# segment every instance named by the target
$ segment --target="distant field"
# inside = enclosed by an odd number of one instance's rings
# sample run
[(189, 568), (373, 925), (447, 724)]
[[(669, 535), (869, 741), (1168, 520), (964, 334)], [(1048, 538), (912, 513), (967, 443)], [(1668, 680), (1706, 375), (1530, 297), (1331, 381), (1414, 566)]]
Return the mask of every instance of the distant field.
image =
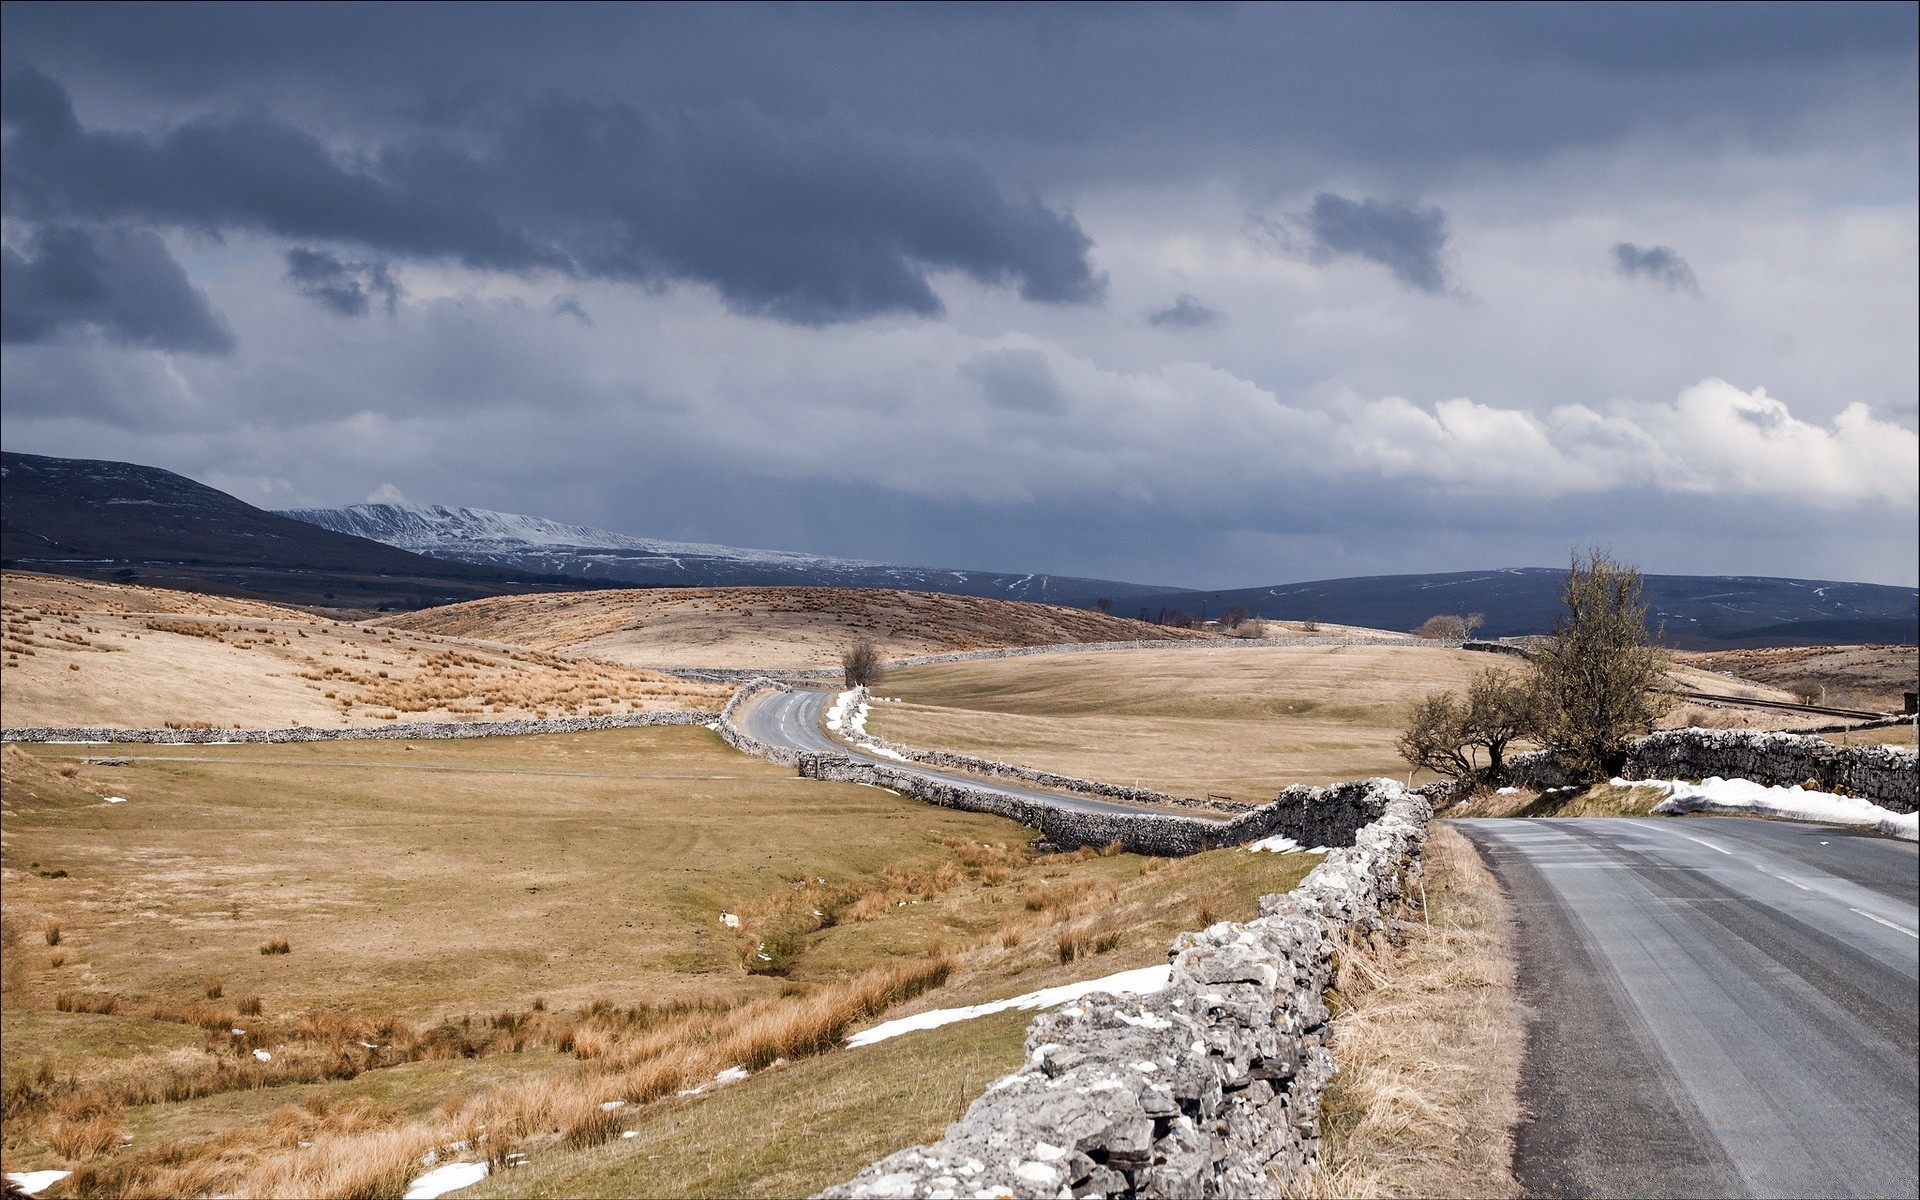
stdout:
[(1682, 655), (1683, 660), (1702, 669), (1762, 684), (1821, 705), (1899, 712), (1903, 692), (1920, 690), (1920, 647), (1910, 645), (1794, 647), (1734, 650)]
[[(534, 1157), (526, 1171), (590, 1169), (552, 1140), (556, 1129), (613, 1173), (604, 1191), (727, 1194), (811, 1190), (935, 1129), (1018, 1049), (1020, 1020), (811, 1059), (873, 1013), (965, 1003), (1160, 960), (1177, 930), (1252, 911), (1255, 896), (1288, 887), (1316, 860), (1223, 850), (1176, 863), (1088, 853), (1036, 859), (1023, 828), (1000, 819), (925, 806), (874, 788), (816, 783), (726, 749), (708, 730), (674, 728), (452, 742), (137, 748), (129, 766), (83, 764), (79, 747), (6, 747), (0, 869), (7, 900), (0, 960), (9, 1169), (87, 1168), (63, 1187), (151, 1194), (342, 1194), (415, 1169), (425, 1148), (478, 1120)], [(845, 1124), (849, 1136), (783, 1163), (728, 1155), (754, 1121), (800, 1145), (821, 1119)], [(788, 1064), (691, 1102), (671, 1096), (738, 1058), (757, 1068), (779, 1054)], [(605, 1117), (600, 1099), (667, 1097)], [(642, 1135), (588, 1151), (624, 1126)], [(827, 1095), (797, 1086), (811, 1077), (834, 1082)], [(945, 1056), (973, 1045), (956, 1071)]]
[(826, 588), (747, 587), (633, 590), (495, 598), (384, 618), (377, 623), (388, 628), (482, 640), (593, 657), (639, 667), (837, 666), (840, 655), (856, 637), (875, 640), (888, 658), (966, 650), (1061, 643), (1196, 638), (1211, 636), (1088, 611), (1037, 604), (928, 593)]
[(875, 705), (868, 729), (907, 744), (968, 752), (1100, 780), (1141, 785), (1187, 795), (1224, 794), (1243, 801), (1263, 801), (1291, 783), (1319, 784), (1373, 775), (1407, 778), (1407, 767), (1393, 747), (1410, 701), (1427, 691), (1461, 687), (1480, 669), (1507, 664), (1486, 654), (1410, 644), (1405, 647), (1346, 646), (1256, 647), (1224, 645), (1218, 649), (1123, 651), (928, 665), (888, 672), (875, 692), (901, 702)]
[(54, 725), (274, 727), (368, 725), (397, 720), (478, 720), (674, 709), (719, 709), (728, 691), (615, 664), (340, 621), (277, 605), (159, 589), (8, 572), (0, 592), (5, 632), (0, 691), (8, 726)]

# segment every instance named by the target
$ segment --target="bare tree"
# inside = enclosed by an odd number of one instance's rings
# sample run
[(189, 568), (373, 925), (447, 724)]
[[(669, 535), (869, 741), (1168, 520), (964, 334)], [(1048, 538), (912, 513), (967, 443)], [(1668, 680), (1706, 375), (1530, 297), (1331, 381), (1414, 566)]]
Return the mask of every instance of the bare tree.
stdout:
[(1528, 735), (1534, 723), (1534, 693), (1529, 681), (1498, 668), (1484, 669), (1470, 682), (1465, 697), (1449, 692), (1431, 693), (1415, 703), (1407, 728), (1396, 745), (1409, 764), (1434, 771), (1469, 786), (1504, 783), (1506, 752), (1514, 742)]
[(857, 687), (869, 686), (878, 678), (881, 660), (879, 647), (872, 639), (862, 638), (855, 641), (841, 656), (845, 686), (850, 689)]
[(1647, 629), (1642, 577), (1638, 569), (1616, 562), (1607, 551), (1591, 550), (1584, 557), (1575, 553), (1561, 594), (1568, 611), (1535, 655), (1532, 670), (1537, 707), (1538, 737), (1578, 779), (1604, 779), (1622, 769), (1631, 739), (1649, 732), (1672, 700), (1656, 691), (1669, 662)]
[(1428, 639), (1458, 641), (1464, 641), (1468, 632), (1466, 620), (1458, 615), (1436, 615), (1428, 618), (1415, 632), (1417, 636)]
[(1104, 614), (1111, 614), (1113, 606), (1113, 602), (1111, 598), (1107, 597), (1100, 597), (1095, 600), (1093, 607), (1095, 610)]
[(1463, 617), (1464, 634), (1470, 639), (1485, 623), (1484, 613), (1469, 613)]
[(1226, 609), (1221, 615), (1220, 623), (1223, 628), (1229, 630), (1235, 630), (1250, 617), (1249, 610), (1242, 606), (1234, 606)]

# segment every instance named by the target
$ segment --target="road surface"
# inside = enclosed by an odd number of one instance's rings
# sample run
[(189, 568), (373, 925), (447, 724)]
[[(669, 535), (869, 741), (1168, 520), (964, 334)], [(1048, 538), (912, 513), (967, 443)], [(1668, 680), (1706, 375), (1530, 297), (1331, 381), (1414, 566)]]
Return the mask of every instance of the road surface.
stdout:
[(1915, 1123), (1920, 1120), (1920, 924), (1915, 846), (1848, 829), (1737, 818), (1665, 819), (1465, 819), (1456, 825), (1479, 846), (1514, 903), (1521, 999), (1533, 1010), (1520, 1094), (1525, 1117), (1516, 1138), (1516, 1172), (1528, 1194), (1559, 1196), (1914, 1196), (1920, 1187)]
[(1165, 813), (1163, 809), (1015, 785), (996, 780), (928, 768), (919, 764), (864, 754), (834, 740), (825, 733), (823, 719), (833, 697), (827, 692), (797, 690), (767, 694), (736, 720), (742, 730), (763, 742), (799, 750), (845, 754), (859, 760), (953, 784), (959, 784), (1073, 811), (1116, 814)]

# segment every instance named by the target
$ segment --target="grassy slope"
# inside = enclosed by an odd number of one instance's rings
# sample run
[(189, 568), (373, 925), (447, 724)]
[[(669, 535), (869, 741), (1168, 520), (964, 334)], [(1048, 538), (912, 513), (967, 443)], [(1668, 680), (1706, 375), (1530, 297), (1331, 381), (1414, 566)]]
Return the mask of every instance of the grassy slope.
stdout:
[(765, 587), (634, 590), (503, 598), (453, 605), (383, 619), (388, 627), (564, 651), (640, 666), (835, 666), (850, 641), (863, 636), (879, 642), (888, 657), (1010, 646), (1206, 636), (1093, 612), (1040, 604), (926, 593), (854, 589)]
[(167, 724), (263, 727), (302, 724), (326, 726), (379, 724), (384, 720), (492, 719), (670, 708), (718, 709), (727, 690), (606, 663), (581, 661), (514, 647), (490, 646), (327, 619), (304, 611), (269, 604), (139, 587), (8, 573), (4, 580), (5, 668), (0, 684), (9, 726), (87, 724), (156, 727)]
[[(1020, 827), (993, 818), (932, 808), (875, 789), (814, 783), (724, 749), (706, 730), (672, 729), (442, 743), (143, 748), (131, 766), (81, 765), (76, 747), (9, 747), (0, 853), (7, 898), (3, 1045), (11, 1087), (38, 1071), (105, 1088), (234, 1059), (225, 1026), (252, 1027), (279, 1062), (303, 1052), (292, 1031), (331, 1012), (426, 1025), (461, 1013), (526, 1012), (536, 998), (566, 1022), (590, 1003), (781, 1001), (890, 964), (921, 962), (936, 950), (958, 955), (950, 982), (897, 1010), (965, 1003), (1159, 960), (1174, 932), (1252, 907), (1258, 894), (1290, 887), (1312, 860), (1222, 851), (1177, 863), (1085, 855), (1032, 859)], [(490, 1094), (579, 1079), (587, 1064), (531, 1042), (525, 1051), (385, 1066), (346, 1080), (289, 1082), (155, 1104), (112, 1105), (91, 1120), (109, 1131), (104, 1151), (61, 1151), (50, 1140), (74, 1124), (41, 1108), (8, 1123), (9, 1169), (151, 1161), (175, 1142), (187, 1159), (297, 1153), (293, 1140), (358, 1122), (386, 1128)], [(939, 1047), (901, 1059), (902, 1046), (846, 1064), (813, 1120), (854, 1121), (832, 1107), (858, 1108), (861, 1138), (789, 1165), (824, 1182), (943, 1121), (952, 1067)], [(784, 978), (746, 974), (752, 943), (825, 893), (794, 885), (822, 877), (862, 897), (834, 926), (798, 937)], [(59, 993), (122, 999), (120, 1014), (48, 1012)], [(1017, 1027), (1005, 1042), (983, 1041), (976, 1070), (984, 1080), (1019, 1052)], [(1062, 964), (1059, 940), (1113, 934), (1108, 950)], [(759, 1076), (708, 1101), (755, 1104)], [(241, 1018), (232, 1007), (240, 996), (260, 995), (265, 1015)], [(747, 941), (719, 923), (722, 909), (744, 916)], [(263, 957), (259, 943), (285, 936), (293, 953)], [(192, 1027), (194, 1009), (211, 1010), (215, 1036)], [(39, 934), (46, 918), (62, 923), (57, 948)], [(710, 1187), (737, 1192), (740, 1166)], [(806, 1141), (804, 1119), (783, 1136)], [(724, 1160), (719, 1140), (699, 1153)]]
[(1098, 779), (1141, 784), (1189, 795), (1219, 792), (1247, 802), (1263, 800), (1290, 783), (1318, 784), (1372, 775), (1406, 776), (1407, 768), (1393, 747), (1409, 701), (1425, 691), (1461, 687), (1475, 672), (1491, 665), (1489, 655), (1415, 646), (1402, 647), (1252, 647), (1059, 655), (915, 667), (888, 673), (876, 690), (903, 703), (876, 705), (869, 729), (908, 744), (959, 750)]

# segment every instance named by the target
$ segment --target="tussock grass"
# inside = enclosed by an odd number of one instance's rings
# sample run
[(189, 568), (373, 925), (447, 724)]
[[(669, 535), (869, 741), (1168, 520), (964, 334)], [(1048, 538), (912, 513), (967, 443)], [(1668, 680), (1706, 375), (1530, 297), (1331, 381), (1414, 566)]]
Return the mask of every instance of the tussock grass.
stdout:
[(1437, 824), (1425, 852), (1426, 884), (1396, 938), (1349, 946), (1340, 953), (1332, 1006), (1335, 1010), (1333, 1052), (1340, 1068), (1323, 1098), (1323, 1137), (1320, 1172), (1299, 1194), (1317, 1197), (1444, 1196), (1509, 1197), (1521, 1194), (1511, 1174), (1513, 1128), (1519, 1117), (1517, 1090), (1524, 1034), (1513, 982), (1508, 919), (1496, 884), (1465, 837)]
[(262, 942), (259, 947), (259, 953), (264, 956), (283, 955), (291, 953), (291, 947), (287, 938), (276, 938)]

